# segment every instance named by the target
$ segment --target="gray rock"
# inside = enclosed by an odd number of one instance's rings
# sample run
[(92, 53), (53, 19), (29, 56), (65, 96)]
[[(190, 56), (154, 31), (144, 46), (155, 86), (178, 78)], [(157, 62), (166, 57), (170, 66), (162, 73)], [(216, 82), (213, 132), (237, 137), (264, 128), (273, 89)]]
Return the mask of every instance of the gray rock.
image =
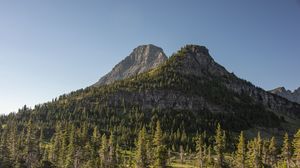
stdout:
[(272, 93), (278, 95), (287, 99), (293, 102), (295, 102), (299, 104), (300, 104), (300, 87), (293, 92), (289, 90), (287, 90), (283, 87), (279, 87), (277, 88), (269, 91)]
[(119, 80), (127, 78), (147, 71), (154, 68), (163, 63), (168, 59), (161, 48), (158, 47), (151, 44), (147, 45), (141, 45), (134, 49), (132, 53), (119, 63), (107, 74), (101, 78), (98, 82), (93, 85), (97, 86), (109, 84), (117, 80)]

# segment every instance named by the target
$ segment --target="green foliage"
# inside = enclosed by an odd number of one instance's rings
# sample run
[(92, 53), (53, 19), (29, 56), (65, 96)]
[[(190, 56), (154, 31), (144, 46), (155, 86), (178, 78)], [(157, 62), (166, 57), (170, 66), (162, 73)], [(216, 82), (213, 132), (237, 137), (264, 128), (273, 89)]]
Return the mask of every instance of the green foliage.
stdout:
[(206, 156), (205, 157), (206, 153), (204, 152), (206, 149), (206, 145), (204, 141), (204, 134), (203, 136), (202, 134), (198, 136), (196, 142), (196, 149), (198, 158), (198, 162), (200, 163), (198, 163), (200, 168), (204, 167), (204, 160)]
[(262, 145), (263, 143), (259, 132), (257, 136), (257, 137), (250, 141), (248, 143), (247, 147), (248, 151), (247, 156), (247, 162), (249, 167), (254, 168), (259, 168), (263, 167), (262, 158)]
[(268, 149), (268, 155), (269, 161), (268, 163), (273, 166), (275, 166), (277, 154), (276, 144), (275, 137), (272, 137), (269, 144)]
[(153, 141), (154, 147), (154, 159), (153, 166), (159, 168), (165, 168), (167, 163), (167, 157), (166, 159), (167, 154), (167, 150), (165, 145), (164, 142), (163, 137), (163, 133), (161, 129), (161, 128), (159, 120), (156, 124), (156, 128)]
[(138, 168), (148, 168), (149, 166), (149, 158), (147, 156), (147, 152), (149, 152), (148, 148), (147, 150), (146, 130), (144, 126), (140, 131), (139, 133), (137, 142), (136, 147), (136, 159), (135, 167)]
[(220, 124), (218, 124), (217, 127), (215, 137), (215, 141), (214, 148), (217, 158), (216, 163), (216, 167), (224, 167), (224, 153), (226, 141), (225, 140), (225, 133), (221, 128)]
[(237, 167), (244, 168), (245, 168), (246, 158), (246, 148), (245, 139), (243, 131), (240, 134), (236, 152), (235, 157)]
[(295, 135), (294, 138), (293, 143), (294, 153), (293, 157), (298, 167), (299, 166), (300, 168), (300, 128)]
[(105, 134), (103, 134), (101, 140), (100, 156), (100, 162), (102, 167), (107, 167), (108, 163), (108, 161), (109, 147), (107, 143), (107, 138)]
[(289, 137), (287, 133), (285, 133), (283, 141), (283, 144), (281, 150), (281, 155), (283, 162), (284, 165), (286, 165), (286, 167), (289, 167), (291, 156), (291, 145), (289, 139)]

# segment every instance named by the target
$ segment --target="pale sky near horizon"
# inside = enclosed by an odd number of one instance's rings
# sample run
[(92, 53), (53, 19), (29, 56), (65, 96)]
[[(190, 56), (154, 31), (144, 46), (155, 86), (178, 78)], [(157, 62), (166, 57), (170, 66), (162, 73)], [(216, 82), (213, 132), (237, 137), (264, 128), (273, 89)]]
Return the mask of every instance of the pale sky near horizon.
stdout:
[(260, 87), (268, 90), (280, 86), (293, 90), (300, 86), (300, 0), (257, 0), (245, 1), (235, 0), (221, 1), (195, 0), (179, 1), (169, 0), (159, 1), (133, 0), (129, 1), (113, 0), (89, 0), (85, 1), (75, 0), (1, 0), (0, 5), (0, 114), (14, 111), (26, 104), (30, 106), (48, 101), (62, 94), (91, 85), (131, 52), (137, 46), (143, 44), (152, 44), (162, 47), (168, 56), (175, 52), (186, 44), (193, 44), (206, 45), (214, 59), (228, 70)]

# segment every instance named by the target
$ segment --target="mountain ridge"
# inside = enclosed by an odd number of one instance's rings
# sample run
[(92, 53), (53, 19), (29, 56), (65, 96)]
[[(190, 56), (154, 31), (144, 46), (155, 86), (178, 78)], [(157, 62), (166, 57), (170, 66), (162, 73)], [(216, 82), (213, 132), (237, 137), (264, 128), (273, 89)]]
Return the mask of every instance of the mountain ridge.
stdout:
[[(298, 118), (300, 113), (300, 107), (288, 101), (265, 91), (244, 80), (240, 79), (233, 74), (228, 72), (225, 68), (215, 62), (211, 56), (210, 56), (206, 47), (194, 45), (188, 45), (177, 52), (177, 55), (171, 56), (167, 62), (158, 67), (161, 71), (154, 69), (144, 73), (136, 77), (125, 79), (130, 85), (134, 85), (135, 79), (145, 83), (150, 82), (142, 78), (147, 78), (152, 75), (153, 78), (161, 78), (157, 76), (153, 76), (153, 74), (159, 74), (163, 76), (162, 78), (170, 78), (163, 75), (167, 72), (178, 73), (183, 75), (201, 77), (205, 77), (199, 81), (202, 82), (208, 80), (214, 81), (218, 77), (216, 87), (226, 87), (223, 89), (228, 89), (239, 95), (247, 95), (254, 99), (254, 104), (261, 104), (265, 108), (274, 112), (279, 118), (286, 117), (291, 118), (295, 117)], [(200, 106), (193, 110), (198, 110), (204, 107), (205, 104), (208, 105), (207, 108), (213, 111), (222, 111), (222, 109), (215, 104), (211, 105), (203, 100), (203, 97), (184, 97), (182, 92), (165, 93), (160, 91), (161, 92), (150, 95), (144, 94), (138, 96), (136, 94), (130, 96), (126, 95), (126, 99), (130, 102), (137, 102), (138, 100), (142, 100), (142, 108), (146, 107), (151, 108), (156, 108), (155, 104), (162, 105), (158, 108), (173, 108), (175, 103), (175, 107), (180, 110), (185, 109), (193, 109), (197, 103)], [(163, 103), (157, 102), (153, 104), (146, 104), (154, 100), (165, 100), (163, 99), (170, 100)], [(126, 86), (122, 86), (123, 81), (119, 81), (114, 85), (119, 89)], [(185, 87), (189, 88), (190, 83), (188, 82), (182, 85)], [(166, 93), (168, 98), (162, 98)], [(117, 104), (121, 102), (119, 99), (119, 102), (115, 102), (112, 104)], [(172, 86), (172, 81), (167, 84)], [(119, 95), (113, 98), (117, 100)], [(173, 65), (168, 67), (168, 63)], [(141, 88), (138, 90), (142, 90), (146, 88)], [(147, 88), (151, 90), (156, 88)], [(197, 55), (191, 55), (191, 53), (196, 54)], [(142, 99), (149, 99), (146, 101)], [(197, 87), (196, 85), (191, 87)], [(184, 87), (179, 89), (185, 89)], [(129, 98), (132, 96), (133, 99)], [(186, 104), (186, 106), (182, 105)]]

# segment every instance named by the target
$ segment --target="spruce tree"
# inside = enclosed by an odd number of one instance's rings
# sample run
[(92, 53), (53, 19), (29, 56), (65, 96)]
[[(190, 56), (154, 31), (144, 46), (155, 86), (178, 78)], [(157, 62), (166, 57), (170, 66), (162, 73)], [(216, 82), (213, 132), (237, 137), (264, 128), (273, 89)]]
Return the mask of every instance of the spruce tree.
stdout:
[(135, 154), (136, 160), (135, 167), (138, 168), (147, 168), (149, 167), (148, 162), (147, 154), (146, 143), (146, 130), (144, 126), (139, 132), (138, 139), (136, 145), (136, 156)]
[(26, 133), (25, 148), (25, 153), (24, 151), (26, 164), (29, 167), (36, 167), (38, 163), (38, 146), (37, 142), (38, 142), (36, 138), (35, 133), (34, 127), (32, 123), (31, 119), (30, 119), (27, 125)]
[(117, 152), (117, 146), (116, 137), (114, 132), (111, 132), (109, 140), (109, 167), (115, 168), (117, 165), (117, 155), (116, 150)]
[(9, 131), (8, 140), (8, 144), (7, 144), (9, 151), (10, 160), (14, 161), (15, 160), (17, 159), (17, 154), (18, 156), (17, 150), (18, 146), (17, 145), (17, 131), (16, 124), (15, 122), (11, 124), (10, 123)]
[(262, 143), (262, 148), (261, 152), (262, 150), (261, 154), (262, 153), (261, 157), (262, 163), (267, 164), (269, 164), (270, 159), (269, 156), (270, 158), (269, 147), (269, 141), (267, 140), (263, 140)]
[(69, 135), (69, 142), (67, 147), (67, 151), (65, 165), (66, 168), (72, 168), (74, 166), (75, 150), (75, 137), (76, 139), (75, 134), (75, 127), (72, 123)]
[(156, 128), (153, 141), (155, 149), (154, 152), (154, 167), (159, 168), (165, 168), (166, 166), (167, 159), (166, 157), (167, 153), (166, 148), (163, 141), (163, 134), (161, 128), (160, 123), (161, 122), (157, 121), (156, 126)]
[(68, 138), (67, 133), (69, 133), (65, 130), (64, 130), (61, 135), (60, 140), (61, 142), (59, 143), (61, 143), (58, 155), (58, 165), (65, 165), (67, 152), (67, 144)]
[(107, 142), (107, 138), (105, 134), (103, 134), (101, 140), (101, 145), (99, 153), (100, 151), (100, 161), (101, 167), (106, 167), (108, 164), (108, 154), (109, 148)]
[(294, 153), (293, 157), (296, 162), (297, 166), (300, 167), (300, 130), (299, 128), (297, 132), (294, 136), (293, 143)]
[(272, 137), (269, 144), (268, 151), (269, 157), (268, 157), (270, 162), (268, 163), (272, 166), (274, 166), (276, 162), (277, 153), (276, 144), (275, 137)]
[(281, 156), (283, 160), (284, 164), (288, 168), (290, 167), (291, 150), (291, 145), (289, 141), (289, 137), (287, 133), (285, 133), (283, 143), (281, 150)]
[(224, 156), (225, 140), (225, 134), (223, 130), (222, 131), (221, 127), (219, 123), (217, 126), (215, 137), (215, 142), (214, 149), (217, 156), (216, 165), (216, 167), (224, 167)]
[(237, 149), (235, 158), (237, 163), (237, 167), (244, 168), (245, 168), (246, 154), (246, 147), (244, 135), (243, 131), (242, 130), (239, 137), (239, 141), (237, 145)]
[(212, 167), (213, 165), (212, 150), (212, 148), (210, 144), (207, 148), (207, 155), (206, 159), (207, 157), (205, 164), (206, 165)]
[(52, 162), (55, 164), (57, 164), (59, 159), (60, 158), (58, 158), (61, 145), (61, 136), (62, 134), (61, 129), (61, 125), (59, 122), (57, 125), (56, 123), (55, 133), (51, 140), (51, 146), (49, 154), (50, 160)]
[(204, 164), (203, 163), (205, 157), (204, 152), (205, 154), (204, 149), (205, 148), (203, 135), (199, 135), (196, 142), (196, 147), (198, 159), (199, 168), (203, 168)]
[(258, 133), (258, 135), (256, 139), (250, 141), (247, 146), (248, 150), (247, 154), (248, 166), (252, 168), (261, 168), (263, 166), (262, 161), (261, 152), (262, 154), (262, 140), (260, 136), (260, 133)]
[(3, 132), (2, 133), (0, 141), (0, 167), (8, 167), (6, 168), (12, 167), (10, 158), (9, 157), (9, 150), (7, 144), (7, 130), (6, 130)]
[(98, 150), (100, 143), (100, 135), (99, 135), (97, 126), (95, 126), (93, 130), (93, 132), (91, 140), (92, 148), (91, 152), (91, 156), (93, 161), (92, 164), (96, 167), (98, 167), (99, 163), (97, 157), (98, 159)]

